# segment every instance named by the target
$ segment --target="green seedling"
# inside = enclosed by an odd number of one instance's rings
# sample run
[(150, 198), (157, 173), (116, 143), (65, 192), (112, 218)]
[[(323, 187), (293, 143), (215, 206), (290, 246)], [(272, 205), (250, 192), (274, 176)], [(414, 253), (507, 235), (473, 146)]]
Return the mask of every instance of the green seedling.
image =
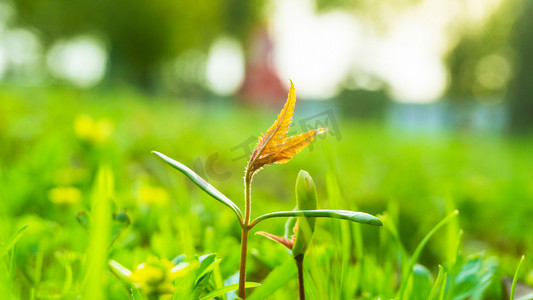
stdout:
[[(285, 237), (280, 237), (264, 232), (256, 232), (285, 246), (294, 259), (297, 267), (298, 273), (299, 291), (300, 299), (305, 299), (305, 291), (303, 273), (303, 262), (305, 254), (313, 237), (315, 226), (315, 219), (307, 217), (300, 217), (296, 218), (289, 218), (286, 225)], [(297, 206), (296, 210), (316, 210), (317, 206), (317, 199), (315, 186), (311, 176), (305, 171), (301, 170), (297, 177), (295, 190), (296, 192)], [(291, 231), (294, 233), (292, 236)]]
[(153, 152), (171, 166), (181, 172), (194, 182), (199, 188), (232, 210), (235, 214), (241, 226), (241, 253), (239, 275), (239, 285), (238, 296), (245, 300), (246, 265), (248, 246), (248, 239), (250, 230), (261, 221), (271, 218), (280, 217), (303, 217), (312, 218), (321, 217), (345, 219), (352, 221), (371, 225), (382, 226), (382, 221), (371, 215), (365, 213), (339, 210), (327, 210), (309, 209), (273, 212), (251, 219), (251, 184), (254, 175), (266, 165), (286, 163), (307, 146), (320, 134), (327, 132), (325, 128), (314, 129), (294, 137), (286, 137), (292, 122), (292, 118), (296, 99), (294, 86), (291, 81), (291, 87), (288, 95), (288, 99), (273, 125), (268, 129), (266, 133), (261, 135), (258, 143), (255, 147), (245, 169), (244, 184), (245, 203), (244, 208), (244, 214), (235, 203), (186, 166), (158, 152)]

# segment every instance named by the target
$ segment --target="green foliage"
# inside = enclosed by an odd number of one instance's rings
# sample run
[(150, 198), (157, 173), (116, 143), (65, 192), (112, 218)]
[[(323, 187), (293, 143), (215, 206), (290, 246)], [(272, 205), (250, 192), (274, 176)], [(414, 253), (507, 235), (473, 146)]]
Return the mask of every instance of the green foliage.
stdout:
[(89, 230), (89, 245), (87, 251), (87, 256), (84, 268), (85, 271), (82, 288), (84, 296), (88, 299), (104, 299), (106, 294), (103, 288), (102, 280), (107, 264), (107, 254), (111, 229), (111, 201), (114, 191), (114, 183), (113, 174), (109, 167), (101, 167), (98, 171), (93, 190), (91, 205), (91, 212), (94, 220), (90, 223)]
[(417, 261), (423, 249), (430, 239), (435, 233), (438, 230), (459, 213), (457, 210), (447, 216), (440, 222), (436, 225), (430, 231), (423, 239), (418, 245), (409, 261), (409, 263), (402, 273), (402, 279), (399, 290), (396, 297), (398, 299), (403, 299), (404, 295), (404, 291), (406, 288)]
[(18, 240), (21, 238), (27, 228), (28, 225), (25, 225), (22, 227), (5, 241), (4, 241), (0, 247), (0, 259), (4, 257), (3, 256), (7, 254), (9, 250), (13, 248)]
[(517, 281), (518, 279), (518, 275), (525, 258), (525, 256), (522, 256), (519, 263), (513, 278), (512, 286), (510, 296), (510, 300), (514, 300), (516, 288)]
[[(144, 96), (124, 91), (90, 93), (60, 89), (14, 91), (5, 86), (0, 101), (0, 246), (5, 247), (17, 231), (26, 225), (24, 232), (0, 260), (0, 291), (4, 298), (25, 299), (75, 298), (81, 296), (89, 282), (85, 278), (90, 249), (98, 250), (108, 263), (112, 259), (132, 271), (153, 256), (168, 259), (184, 254), (174, 261), (200, 265), (196, 256), (216, 252), (218, 261), (200, 297), (236, 283), (235, 271), (239, 264), (240, 229), (234, 211), (216, 203), (185, 176), (178, 176), (149, 153), (155, 147), (193, 167), (216, 151), (220, 152), (213, 168), (232, 173), (225, 182), (207, 175), (207, 180), (240, 206), (242, 201), (242, 153), (230, 149), (244, 142), (242, 138), (261, 131), (273, 113), (249, 112), (241, 108), (200, 105), (187, 106), (173, 99), (155, 98), (146, 105)], [(290, 211), (294, 206), (294, 177), (303, 167), (313, 175), (318, 195), (318, 206), (382, 214), (383, 228), (336, 220), (317, 219), (313, 241), (308, 248), (304, 264), (307, 299), (392, 299), (397, 292), (402, 270), (410, 264), (409, 256), (428, 232), (447, 214), (456, 209), (462, 211), (429, 239), (415, 263), (430, 271), (430, 299), (476, 298), (502, 299), (501, 277), (515, 274), (520, 254), (527, 253), (515, 280), (525, 282), (530, 269), (533, 238), (525, 229), (533, 227), (530, 216), (533, 211), (530, 166), (524, 162), (533, 161), (531, 137), (479, 136), (467, 133), (423, 137), (397, 134), (372, 124), (341, 119), (342, 141), (317, 139), (312, 151), (303, 150), (291, 163), (261, 172), (254, 182), (254, 217), (274, 211)], [(249, 299), (284, 299), (297, 297), (296, 267), (284, 249), (265, 239), (251, 237), (248, 270), (249, 281), (263, 284), (249, 291)], [(108, 231), (107, 240), (92, 233), (98, 207), (92, 204), (102, 164), (112, 171), (114, 188), (105, 213), (100, 212)], [(143, 299), (142, 292), (105, 267), (98, 283), (108, 299)], [(79, 114), (87, 114), (96, 119), (109, 119), (114, 128), (108, 138), (86, 140), (77, 135), (74, 124)], [(174, 280), (175, 299), (188, 299), (198, 274), (194, 271)], [(79, 201), (59, 203), (51, 200), (50, 190), (65, 186), (80, 190)], [(403, 298), (408, 300), (420, 285), (427, 294), (427, 272), (419, 273), (415, 266)], [(268, 222), (260, 222), (253, 228), (283, 235), (285, 219), (270, 218)], [(202, 167), (193, 169), (196, 174), (210, 174)], [(218, 299), (235, 299), (230, 292)], [(229, 119), (236, 120), (237, 125), (227, 125)]]
[[(292, 279), (296, 276), (297, 271), (292, 260), (293, 259), (287, 259), (283, 264), (277, 267), (269, 273), (269, 275), (262, 281), (261, 286), (256, 289), (247, 299), (254, 300), (258, 300), (265, 299), (273, 294), (278, 290), (285, 285)], [(293, 294), (296, 295), (296, 293)]]

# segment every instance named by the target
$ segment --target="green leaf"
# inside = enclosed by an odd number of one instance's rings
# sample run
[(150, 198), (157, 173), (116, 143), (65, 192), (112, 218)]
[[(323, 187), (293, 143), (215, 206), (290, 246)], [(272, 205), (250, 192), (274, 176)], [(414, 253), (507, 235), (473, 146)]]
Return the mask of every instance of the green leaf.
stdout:
[(447, 272), (444, 272), (442, 284), (440, 288), (439, 300), (444, 300), (445, 297), (446, 287), (448, 276)]
[[(281, 265), (277, 267), (262, 281), (261, 286), (254, 290), (254, 292), (248, 297), (245, 299), (252, 300), (261, 300), (265, 299), (276, 292), (279, 289), (289, 282), (290, 280), (294, 279), (297, 273), (297, 269), (295, 268), (293, 259), (289, 259)], [(290, 295), (287, 295), (287, 299), (291, 299)], [(296, 295), (296, 290), (293, 294)]]
[(326, 218), (333, 218), (349, 220), (355, 222), (371, 225), (378, 226), (382, 226), (383, 224), (381, 220), (376, 217), (366, 213), (349, 211), (345, 210), (336, 210), (320, 209), (318, 210), (304, 210), (282, 211), (265, 214), (256, 218), (250, 223), (250, 227), (254, 226), (260, 222), (266, 219), (278, 217), (302, 217), (300, 216), (319, 218), (317, 217)]
[(515, 294), (516, 285), (518, 280), (518, 276), (522, 265), (525, 259), (525, 256), (523, 255), (520, 260), (517, 268), (514, 275), (512, 284), (510, 296), (510, 300), (514, 300)]
[(130, 293), (132, 300), (145, 300), (144, 296), (142, 294), (139, 290), (140, 289), (135, 288), (131, 288), (130, 291)]
[(198, 299), (203, 290), (207, 287), (208, 284), (214, 269), (221, 261), (220, 259), (216, 259), (216, 254), (208, 254), (210, 255), (205, 255), (199, 258), (200, 262), (200, 265), (196, 272), (197, 272), (197, 277), (194, 283), (194, 288), (190, 299)]
[(204, 257), (202, 257), (201, 261), (200, 266), (197, 271), (197, 278), (195, 282), (195, 284), (199, 284), (207, 275), (208, 278), (208, 276), (221, 261), (221, 259), (214, 259), (216, 258), (216, 254), (211, 254)]
[[(219, 296), (221, 296), (229, 292), (233, 291), (238, 290), (238, 284), (234, 284), (226, 286), (223, 287), (210, 292), (210, 293), (200, 298), (200, 300), (209, 300)], [(246, 282), (245, 284), (245, 288), (252, 288), (260, 286), (261, 284), (253, 282)]]
[(395, 298), (398, 299), (403, 299), (403, 295), (409, 281), (410, 276), (417, 261), (423, 249), (429, 240), (435, 233), (437, 231), (459, 213), (457, 210), (447, 216), (434, 227), (432, 229), (423, 239), (419, 244), (415, 250), (411, 258), (408, 267), (404, 271), (402, 275), (401, 285)]
[(497, 269), (497, 263), (496, 259), (490, 258), (485, 258), (484, 255), (472, 255), (464, 259), (462, 258), (453, 269), (460, 269), (456, 274), (451, 273), (450, 281), (446, 289), (447, 294), (453, 295), (453, 300), (472, 299), (481, 299), (484, 292), (490, 284)]
[(26, 224), (19, 229), (4, 242), (0, 247), (0, 258), (1, 258), (8, 253), (8, 252), (16, 243), (22, 236), (26, 229), (27, 229), (28, 225)]
[(90, 210), (91, 221), (89, 225), (89, 244), (86, 250), (87, 258), (83, 267), (85, 276), (82, 286), (83, 294), (83, 299), (104, 299), (106, 292), (102, 284), (102, 280), (107, 268), (109, 244), (112, 220), (112, 202), (114, 191), (114, 179), (112, 169), (108, 166), (101, 166), (96, 176), (93, 189), (91, 211)]
[(428, 297), (427, 296), (427, 300), (433, 300), (438, 290), (441, 286), (444, 279), (444, 275), (443, 277), (444, 271), (443, 266), (439, 264), (438, 266), (439, 270), (437, 277)]
[(158, 156), (164, 161), (177, 170), (181, 172), (185, 175), (202, 190), (217, 200), (231, 209), (236, 214), (241, 224), (243, 216), (241, 211), (237, 205), (215, 188), (193, 171), (184, 165), (170, 158), (163, 154), (156, 151), (151, 151)]
[(413, 271), (413, 277), (411, 291), (409, 299), (415, 300), (418, 299), (423, 300), (427, 299), (431, 292), (431, 285), (432, 277), (430, 271), (424, 266), (419, 264), (415, 264)]

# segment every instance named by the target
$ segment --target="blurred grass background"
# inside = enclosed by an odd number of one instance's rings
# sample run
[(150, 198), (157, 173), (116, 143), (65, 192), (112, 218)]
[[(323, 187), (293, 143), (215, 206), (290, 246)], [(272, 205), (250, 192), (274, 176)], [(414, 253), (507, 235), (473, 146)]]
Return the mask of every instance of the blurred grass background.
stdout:
[[(54, 88), (50, 89), (13, 89), (2, 93), (1, 160), (2, 236), (6, 237), (24, 224), (29, 224), (27, 232), (17, 245), (18, 285), (26, 287), (30, 284), (37, 254), (43, 259), (41, 289), (58, 287), (53, 284), (64, 268), (53, 259), (60, 252), (84, 254), (90, 238), (75, 218), (76, 212), (90, 207), (93, 180), (100, 164), (107, 163), (112, 167), (116, 184), (114, 200), (116, 211), (125, 209), (133, 224), (119, 240), (111, 255), (134, 267), (150, 254), (171, 258), (183, 253), (190, 255), (214, 252), (223, 260), (221, 267), (225, 278), (235, 273), (238, 263), (240, 230), (233, 214), (201, 192), (184, 177), (170, 169), (149, 153), (155, 148), (206, 174), (209, 181), (238, 204), (242, 205), (242, 174), (246, 159), (236, 159), (243, 153), (230, 150), (244, 139), (266, 129), (275, 115), (274, 111), (246, 110), (236, 105), (217, 106), (210, 103), (185, 104), (163, 96), (150, 98), (130, 90), (84, 92), (76, 89)], [(395, 132), (378, 124), (338, 118), (342, 138), (339, 142), (333, 137), (318, 141), (288, 164), (266, 168), (255, 178), (253, 191), (254, 215), (272, 211), (292, 209), (294, 205), (294, 182), (299, 169), (309, 170), (317, 184), (320, 207), (354, 209), (374, 214), (397, 211), (398, 231), (407, 250), (411, 251), (432, 226), (455, 206), (461, 211), (458, 226), (464, 230), (464, 253), (486, 252), (499, 258), (502, 274), (513, 274), (516, 258), (532, 249), (533, 238), (525, 232), (533, 225), (530, 220), (533, 176), (526, 161), (532, 161), (531, 137), (451, 132), (437, 136)], [(250, 277), (258, 281), (267, 274), (269, 269), (284, 261), (283, 249), (255, 236), (251, 240)], [(449, 240), (441, 233), (423, 254), (421, 262), (431, 267), (446, 259)], [(336, 204), (327, 192), (328, 148), (334, 149), (342, 199)], [(363, 227), (364, 245), (368, 252), (378, 251), (379, 229)], [(320, 230), (315, 241), (318, 247), (331, 247), (339, 233)], [(282, 234), (284, 220), (262, 223), (257, 229)], [(211, 171), (204, 162), (214, 153), (220, 153)], [(323, 230), (329, 222), (321, 221)], [(303, 117), (297, 110), (295, 118)]]

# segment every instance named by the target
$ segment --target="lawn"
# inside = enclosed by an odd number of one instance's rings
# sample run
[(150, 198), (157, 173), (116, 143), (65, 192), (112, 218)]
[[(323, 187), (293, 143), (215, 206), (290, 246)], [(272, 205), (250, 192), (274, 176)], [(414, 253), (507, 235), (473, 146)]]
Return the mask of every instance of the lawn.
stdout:
[[(247, 160), (259, 134), (265, 132), (275, 119), (279, 110), (252, 109), (227, 99), (186, 99), (144, 94), (125, 89), (110, 91), (82, 91), (64, 88), (28, 89), (24, 90), (4, 87), (0, 103), (0, 293), (14, 299), (72, 299), (82, 295), (87, 299), (151, 299), (154, 286), (170, 290), (162, 299), (210, 298), (209, 293), (238, 282), (241, 230), (233, 212), (204, 193), (182, 174), (171, 168), (150, 151), (157, 150), (190, 167), (243, 209), (243, 178)], [(295, 182), (300, 169), (308, 171), (316, 184), (318, 207), (359, 211), (378, 216), (384, 223), (383, 227), (368, 226), (343, 220), (317, 219), (314, 237), (304, 261), (304, 277), (308, 299), (478, 299), (502, 299), (507, 294), (503, 282), (509, 282), (513, 277), (521, 256), (526, 255), (517, 279), (533, 286), (533, 236), (528, 232), (533, 226), (532, 137), (482, 134), (474, 132), (448, 132), (437, 134), (404, 133), (376, 122), (363, 122), (336, 116), (337, 131), (318, 139), (289, 163), (264, 167), (254, 178), (252, 216), (295, 208)], [(299, 292), (295, 264), (282, 246), (253, 233), (260, 230), (283, 236), (286, 219), (273, 219), (256, 226), (250, 235), (247, 274), (247, 281), (262, 284), (247, 291), (248, 299), (296, 299)], [(157, 272), (164, 272), (181, 263), (184, 269), (158, 283), (153, 282)], [(451, 216), (424, 245), (419, 243), (445, 216)], [(307, 112), (296, 108), (295, 120), (308, 117)], [(217, 299), (233, 299), (236, 293), (221, 294)], [(134, 271), (130, 279), (121, 267)], [(153, 269), (136, 269), (142, 262)]]

